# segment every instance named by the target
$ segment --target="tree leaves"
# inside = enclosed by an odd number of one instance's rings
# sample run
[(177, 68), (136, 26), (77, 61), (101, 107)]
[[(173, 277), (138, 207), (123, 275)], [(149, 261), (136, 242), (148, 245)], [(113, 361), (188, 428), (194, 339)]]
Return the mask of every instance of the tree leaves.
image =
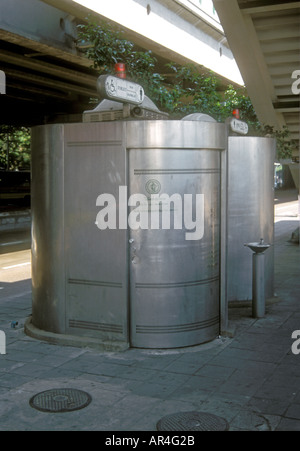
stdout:
[(30, 169), (30, 129), (23, 127), (16, 127), (12, 126), (2, 125), (0, 128), (0, 169), (5, 170)]

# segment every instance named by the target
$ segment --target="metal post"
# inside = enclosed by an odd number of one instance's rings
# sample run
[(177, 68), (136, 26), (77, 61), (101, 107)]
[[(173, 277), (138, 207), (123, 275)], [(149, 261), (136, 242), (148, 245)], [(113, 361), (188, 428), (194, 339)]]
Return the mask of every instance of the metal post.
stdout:
[(262, 237), (259, 242), (253, 243), (245, 243), (244, 245), (250, 248), (254, 252), (252, 260), (253, 262), (252, 295), (252, 313), (254, 318), (263, 318), (265, 315), (265, 272), (264, 253), (271, 245), (264, 243), (264, 239)]
[(253, 293), (252, 310), (252, 314), (254, 318), (263, 318), (265, 315), (265, 293), (264, 260), (264, 253), (253, 253), (253, 280), (252, 287)]

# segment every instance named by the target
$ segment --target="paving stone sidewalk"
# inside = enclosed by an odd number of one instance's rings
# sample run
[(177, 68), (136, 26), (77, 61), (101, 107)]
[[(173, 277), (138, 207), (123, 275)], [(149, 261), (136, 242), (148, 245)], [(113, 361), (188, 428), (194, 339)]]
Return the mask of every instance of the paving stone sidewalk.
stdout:
[[(291, 350), (292, 342), (291, 335), (294, 330), (300, 330), (300, 279), (299, 275), (300, 261), (299, 246), (289, 241), (295, 222), (280, 221), (276, 224), (275, 259), (275, 280), (277, 297), (267, 305), (265, 319), (252, 319), (250, 307), (230, 308), (230, 320), (236, 331), (234, 338), (221, 337), (210, 343), (191, 348), (171, 351), (149, 351), (133, 349), (118, 353), (103, 353), (91, 349), (60, 346), (32, 339), (24, 334), (24, 322), (31, 313), (31, 294), (17, 295), (0, 301), (0, 327), (7, 335), (7, 355), (0, 355), (0, 431), (156, 431), (156, 424), (164, 415), (184, 411), (195, 411), (208, 412), (224, 418), (229, 422), (230, 431), (265, 431), (300, 430), (300, 355), (294, 355)], [(30, 398), (36, 394), (54, 388), (73, 388), (88, 392), (92, 397), (91, 405), (81, 410), (64, 413), (46, 413), (33, 409), (29, 404)], [(18, 327), (11, 328), (11, 321), (18, 321)]]

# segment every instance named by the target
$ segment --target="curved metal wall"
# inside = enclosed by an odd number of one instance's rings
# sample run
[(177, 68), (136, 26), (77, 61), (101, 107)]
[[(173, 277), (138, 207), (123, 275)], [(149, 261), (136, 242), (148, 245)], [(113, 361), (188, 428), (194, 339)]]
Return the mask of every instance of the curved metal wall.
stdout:
[[(181, 204), (183, 209), (188, 206), (184, 203), (184, 194), (193, 195), (193, 219), (201, 214), (198, 229), (203, 226), (203, 235), (199, 229), (196, 241), (187, 239), (188, 230), (184, 226), (178, 231), (174, 227), (169, 230), (130, 230), (129, 269), (130, 278), (131, 336), (131, 346), (150, 348), (173, 348), (198, 344), (213, 339), (219, 334), (220, 326), (219, 278), (220, 236), (220, 179), (221, 175), (220, 154), (223, 128), (218, 124), (200, 122), (196, 123), (172, 122), (148, 124), (144, 122), (141, 128), (138, 123), (128, 125), (129, 178), (130, 194), (141, 193), (149, 197), (148, 183), (152, 181), (159, 190), (159, 195), (167, 194), (169, 197), (178, 194), (183, 203), (172, 204), (172, 216)], [(203, 196), (196, 211), (196, 193)], [(161, 213), (170, 206), (163, 203), (160, 206)], [(150, 199), (146, 208), (150, 209)], [(200, 205), (203, 199), (203, 212)]]
[(64, 239), (63, 219), (64, 211), (64, 200), (63, 196), (64, 186), (63, 171), (64, 163), (62, 149), (62, 145), (64, 138), (64, 127), (60, 125), (53, 126), (40, 126), (32, 129), (32, 155), (31, 170), (32, 174), (31, 193), (32, 239), (32, 313), (35, 326), (43, 330), (58, 333), (65, 333), (65, 305), (64, 292), (65, 288)]
[[(176, 192), (180, 197), (179, 205), (171, 206), (171, 217), (178, 208), (186, 209), (187, 205), (184, 201), (184, 194), (193, 195), (193, 217), (198, 216), (198, 226), (191, 232), (183, 226), (182, 230), (171, 229), (167, 230), (130, 230), (130, 268), (131, 342), (133, 346), (151, 348), (169, 348), (198, 344), (216, 338), (220, 331), (219, 306), (220, 209), (220, 156), (218, 151), (213, 152), (208, 150), (140, 149), (129, 151), (130, 193), (142, 193), (147, 194), (146, 190), (149, 180), (159, 184), (162, 193), (166, 193), (171, 198)], [(199, 236), (198, 240), (190, 241), (185, 237), (189, 234)], [(160, 210), (169, 210), (167, 203), (162, 202)], [(197, 192), (204, 197), (195, 205)]]

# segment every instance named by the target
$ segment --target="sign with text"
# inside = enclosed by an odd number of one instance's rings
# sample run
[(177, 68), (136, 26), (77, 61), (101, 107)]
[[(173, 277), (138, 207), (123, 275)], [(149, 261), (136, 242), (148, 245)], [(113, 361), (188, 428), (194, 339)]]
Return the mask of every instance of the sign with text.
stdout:
[(97, 89), (100, 95), (105, 98), (119, 102), (125, 102), (138, 105), (142, 103), (144, 99), (144, 91), (142, 86), (128, 80), (119, 78), (115, 76), (107, 75), (103, 75), (98, 78), (97, 85)]
[(246, 135), (248, 132), (249, 128), (247, 123), (242, 121), (235, 118), (232, 118), (230, 121), (230, 127), (232, 131), (239, 134)]

